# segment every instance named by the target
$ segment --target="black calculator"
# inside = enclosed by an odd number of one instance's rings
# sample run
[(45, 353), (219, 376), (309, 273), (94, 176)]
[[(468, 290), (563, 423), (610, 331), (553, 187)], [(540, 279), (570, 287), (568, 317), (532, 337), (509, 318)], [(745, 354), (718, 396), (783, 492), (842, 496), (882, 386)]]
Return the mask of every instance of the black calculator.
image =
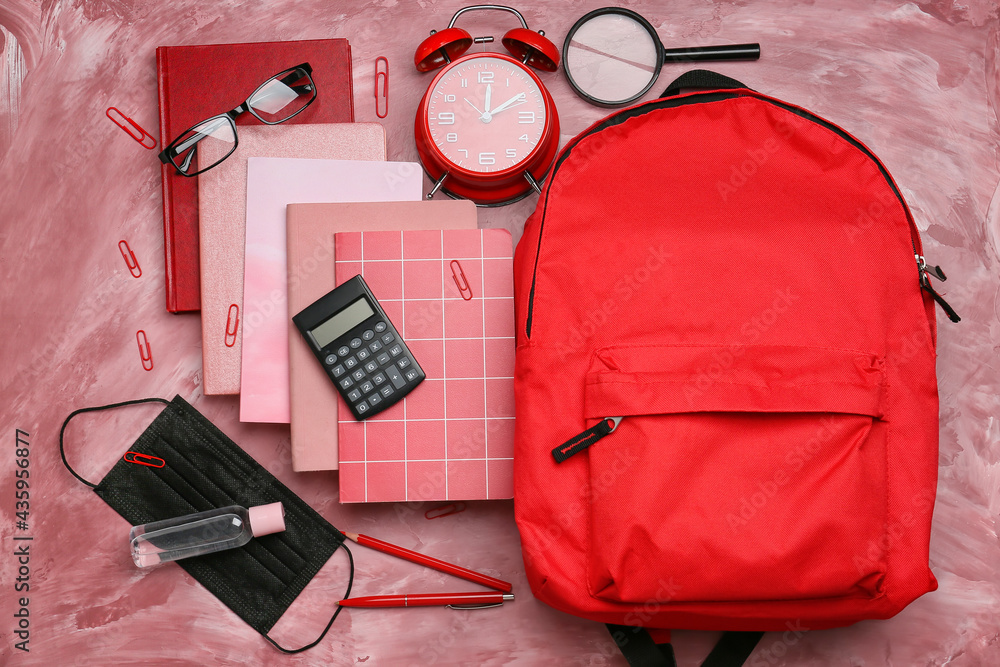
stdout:
[(400, 400), (425, 378), (425, 374), (361, 276), (357, 275), (339, 286), (291, 318), (346, 402), (355, 418), (360, 420), (378, 413)]

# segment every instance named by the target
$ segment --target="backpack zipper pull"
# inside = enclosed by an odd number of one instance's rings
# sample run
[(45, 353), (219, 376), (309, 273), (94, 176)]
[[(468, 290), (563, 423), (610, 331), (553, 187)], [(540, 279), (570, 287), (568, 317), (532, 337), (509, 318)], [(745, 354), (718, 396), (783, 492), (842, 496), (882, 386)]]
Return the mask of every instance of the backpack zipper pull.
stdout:
[(623, 417), (605, 417), (593, 427), (582, 432), (552, 450), (552, 454), (556, 462), (560, 463), (577, 453), (589, 447), (602, 438), (615, 431)]
[(922, 289), (929, 293), (932, 297), (944, 311), (952, 322), (958, 322), (962, 320), (956, 312), (932, 286), (929, 276), (933, 277), (941, 281), (948, 280), (941, 267), (927, 265), (924, 257), (918, 254), (915, 254), (920, 277), (920, 284)]

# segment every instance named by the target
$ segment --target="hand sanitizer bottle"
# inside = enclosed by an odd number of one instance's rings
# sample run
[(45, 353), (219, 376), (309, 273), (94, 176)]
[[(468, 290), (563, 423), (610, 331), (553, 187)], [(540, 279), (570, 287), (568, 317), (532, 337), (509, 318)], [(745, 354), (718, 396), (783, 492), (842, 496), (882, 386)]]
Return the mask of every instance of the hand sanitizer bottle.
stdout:
[(285, 530), (283, 505), (279, 502), (245, 509), (239, 506), (229, 506), (133, 527), (129, 535), (132, 558), (138, 567), (148, 567), (162, 563), (243, 546), (253, 537), (258, 537)]

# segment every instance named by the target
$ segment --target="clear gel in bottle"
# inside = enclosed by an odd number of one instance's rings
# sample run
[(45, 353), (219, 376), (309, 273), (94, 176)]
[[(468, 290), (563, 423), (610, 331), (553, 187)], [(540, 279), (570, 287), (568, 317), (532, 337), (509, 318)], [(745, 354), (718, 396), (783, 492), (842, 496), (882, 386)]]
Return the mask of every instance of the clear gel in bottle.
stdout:
[(280, 502), (248, 508), (237, 506), (225, 507), (133, 527), (129, 535), (132, 558), (139, 568), (148, 567), (162, 563), (243, 546), (253, 537), (257, 537), (285, 530), (283, 506)]

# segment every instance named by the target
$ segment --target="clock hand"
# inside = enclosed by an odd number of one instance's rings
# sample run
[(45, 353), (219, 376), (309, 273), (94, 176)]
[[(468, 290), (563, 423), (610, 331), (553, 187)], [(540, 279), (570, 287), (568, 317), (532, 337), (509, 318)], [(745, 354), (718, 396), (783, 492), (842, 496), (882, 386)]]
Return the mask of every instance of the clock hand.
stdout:
[(482, 117), (486, 115), (481, 111), (467, 98), (462, 98)]
[(491, 84), (487, 84), (486, 95), (485, 93), (484, 110), (485, 114), (491, 114)]
[(522, 92), (512, 97), (491, 111), (491, 115), (495, 115), (500, 112), (512, 106), (514, 106), (518, 103), (522, 103), (526, 102), (526, 95)]

